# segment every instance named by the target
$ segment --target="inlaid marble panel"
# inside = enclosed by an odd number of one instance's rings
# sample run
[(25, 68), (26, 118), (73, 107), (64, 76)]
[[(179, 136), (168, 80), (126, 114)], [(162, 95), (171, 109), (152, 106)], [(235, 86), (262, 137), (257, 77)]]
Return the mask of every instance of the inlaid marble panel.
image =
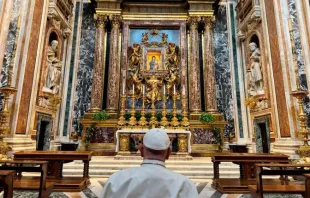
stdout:
[(14, 0), (13, 9), (13, 10), (9, 27), (8, 37), (7, 40), (5, 53), (3, 63), (0, 80), (1, 81), (1, 85), (0, 86), (3, 86), (7, 84), (7, 71), (9, 64), (11, 64), (12, 53), (17, 35), (16, 36), (17, 30), (17, 26), (20, 13), (20, 10), (21, 0)]
[[(8, 66), (11, 64), (12, 54), (15, 42), (16, 39), (18, 35), (16, 35), (17, 33), (17, 26), (20, 13), (20, 10), (21, 0), (14, 0), (13, 9), (10, 23), (9, 28), (8, 36), (6, 45), (4, 57), (1, 74), (0, 77), (0, 87), (5, 86), (7, 83)], [(3, 100), (3, 96), (1, 93), (0, 95), (0, 109), (2, 109)]]
[(113, 143), (114, 141), (114, 133), (117, 129), (115, 128), (113, 128), (109, 127), (111, 128), (98, 127), (97, 129), (96, 127), (96, 132), (93, 137), (91, 141), (91, 143)]
[[(228, 34), (227, 25), (226, 6), (220, 6), (216, 18), (216, 22), (214, 26), (214, 47), (215, 65), (216, 87), (217, 107), (219, 112), (224, 114), (224, 118), (228, 121), (233, 120), (233, 103), (232, 98), (231, 75), (231, 71), (229, 61)], [(227, 131), (224, 133), (227, 134)]]
[[(299, 26), (297, 17), (295, 0), (288, 0), (288, 5), (290, 17), (293, 19), (292, 22), (295, 44), (296, 47), (297, 61), (299, 71), (299, 75), (301, 87), (303, 89), (307, 89), (307, 84), (305, 68), (302, 52), (302, 48), (300, 34)], [(310, 128), (310, 104), (308, 96), (305, 100), (305, 111), (308, 116), (308, 125)]]
[(77, 121), (82, 118), (84, 114), (88, 111), (90, 107), (90, 103), (92, 86), (92, 80), (94, 60), (95, 47), (96, 35), (96, 29), (91, 4), (85, 3), (83, 9), (80, 46), (79, 45), (80, 53), (79, 62), (77, 74), (77, 80), (75, 98), (74, 108), (73, 123), (73, 130), (77, 130), (81, 133), (81, 127), (78, 127)]
[(65, 136), (67, 135), (68, 123), (69, 115), (71, 107), (70, 105), (71, 101), (71, 96), (73, 85), (74, 68), (75, 64), (77, 37), (78, 27), (78, 23), (80, 6), (80, 2), (77, 2), (75, 8), (75, 9), (74, 28), (72, 42), (72, 46), (71, 57), (69, 74), (68, 85), (67, 97), (65, 111), (65, 118), (63, 132), (63, 136)]
[(195, 128), (192, 130), (193, 134), (193, 143), (196, 144), (216, 144), (216, 140), (213, 134), (212, 129), (200, 128)]

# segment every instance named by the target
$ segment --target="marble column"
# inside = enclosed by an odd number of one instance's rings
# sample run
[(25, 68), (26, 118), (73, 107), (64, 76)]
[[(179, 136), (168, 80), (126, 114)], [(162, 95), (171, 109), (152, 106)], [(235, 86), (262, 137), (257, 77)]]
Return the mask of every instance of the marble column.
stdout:
[(113, 114), (117, 113), (118, 109), (119, 88), (120, 74), (120, 45), (119, 47), (120, 41), (120, 29), (121, 17), (117, 15), (113, 15), (111, 19), (112, 26), (111, 35), (110, 49), (109, 66), (108, 88), (107, 99), (107, 110), (110, 114), (112, 113)]
[(204, 78), (204, 92), (205, 104), (205, 108), (207, 112), (213, 113), (217, 112), (216, 99), (215, 79), (214, 58), (214, 52), (213, 31), (213, 27), (215, 20), (216, 19), (213, 16), (209, 17), (204, 17), (203, 19), (204, 25), (203, 48), (204, 58), (203, 62), (204, 68), (203, 74)]
[(96, 30), (95, 57), (94, 64), (93, 79), (92, 84), (91, 103), (90, 112), (97, 112), (102, 110), (103, 91), (104, 89), (104, 72), (105, 68), (104, 57), (105, 52), (104, 45), (105, 28), (106, 16), (100, 15), (95, 15), (96, 25)]
[(198, 25), (200, 18), (198, 17), (190, 17), (188, 21), (190, 28), (190, 35), (189, 56), (190, 61), (189, 66), (189, 99), (190, 103), (189, 104), (191, 114), (193, 113), (197, 113), (201, 112), (201, 97), (200, 76), (200, 67), (199, 54)]

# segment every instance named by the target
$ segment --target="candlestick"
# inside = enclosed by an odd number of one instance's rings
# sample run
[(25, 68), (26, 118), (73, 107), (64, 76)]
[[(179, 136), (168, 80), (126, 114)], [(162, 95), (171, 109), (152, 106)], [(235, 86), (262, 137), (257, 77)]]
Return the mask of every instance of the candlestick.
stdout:
[(167, 120), (166, 114), (167, 116), (166, 105), (166, 96), (165, 91), (165, 87), (164, 85), (164, 90), (163, 105), (162, 116), (161, 123), (160, 121), (161, 126), (166, 127), (168, 124), (169, 126), (168, 118)]
[(175, 94), (173, 97), (173, 117), (171, 123), (172, 126), (174, 127), (178, 127), (180, 123), (179, 122), (177, 118), (177, 112), (176, 108), (177, 110), (176, 103), (177, 97)]
[(134, 93), (131, 98), (133, 100), (131, 101), (132, 103), (131, 117), (130, 119), (129, 124), (133, 129), (137, 123), (135, 116), (135, 98)]
[(143, 93), (142, 99), (142, 103), (141, 116), (140, 121), (138, 123), (142, 128), (143, 129), (147, 124), (147, 122), (145, 116), (145, 97)]
[(174, 83), (174, 96), (176, 93), (176, 88)]
[(155, 128), (157, 124), (157, 121), (155, 115), (156, 113), (155, 108), (154, 97), (152, 100), (151, 110), (152, 108), (151, 113), (152, 117), (151, 118), (149, 124), (151, 127), (151, 128)]
[(166, 85), (164, 85), (164, 95), (166, 95)]
[(120, 127), (121, 129), (126, 123), (126, 121), (124, 116), (125, 114), (125, 106), (126, 96), (124, 93), (121, 97), (121, 104), (120, 115), (119, 119), (118, 124)]

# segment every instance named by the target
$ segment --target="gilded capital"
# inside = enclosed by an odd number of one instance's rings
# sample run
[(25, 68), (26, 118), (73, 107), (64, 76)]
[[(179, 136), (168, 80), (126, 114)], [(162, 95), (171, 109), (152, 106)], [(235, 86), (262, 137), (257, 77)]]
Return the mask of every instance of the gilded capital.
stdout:
[(112, 28), (116, 28), (119, 29), (122, 21), (122, 17), (119, 15), (111, 15), (110, 18), (112, 24)]
[(215, 16), (210, 16), (206, 17), (203, 17), (202, 20), (203, 24), (204, 22), (204, 27), (207, 28), (212, 28), (215, 23)]
[(94, 18), (96, 22), (96, 27), (99, 28), (104, 28), (105, 26), (106, 20), (107, 22), (107, 16), (105, 15), (100, 15), (96, 14), (95, 13)]
[(195, 17), (189, 17), (188, 22), (189, 25), (191, 30), (197, 30), (198, 28), (199, 23), (201, 18), (197, 16), (193, 16)]

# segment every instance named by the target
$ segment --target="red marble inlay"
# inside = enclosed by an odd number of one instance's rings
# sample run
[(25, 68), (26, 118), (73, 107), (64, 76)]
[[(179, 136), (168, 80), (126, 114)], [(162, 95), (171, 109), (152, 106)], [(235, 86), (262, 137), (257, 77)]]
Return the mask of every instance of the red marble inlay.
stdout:
[(280, 52), (279, 47), (278, 36), (276, 30), (275, 12), (274, 8), (273, 1), (267, 0), (265, 0), (268, 29), (270, 44), (272, 61), (272, 65), (274, 76), (274, 82), (276, 95), (278, 115), (279, 119), (280, 131), (281, 137), (290, 137), (290, 130), (288, 117), (288, 113), (285, 94), (284, 84), (283, 79), (283, 75), (280, 58)]
[(17, 134), (24, 134), (26, 133), (26, 129), (29, 110), (31, 96), (33, 85), (34, 72), (36, 60), (37, 51), (39, 38), (40, 28), (42, 16), (44, 1), (40, 0), (35, 0), (35, 4), (33, 16), (32, 26), (30, 32), (31, 30), (31, 35), (29, 43), (25, 72), (24, 77), (24, 82), (22, 86), (22, 92), (19, 110), (18, 117), (18, 119), (16, 131)]

